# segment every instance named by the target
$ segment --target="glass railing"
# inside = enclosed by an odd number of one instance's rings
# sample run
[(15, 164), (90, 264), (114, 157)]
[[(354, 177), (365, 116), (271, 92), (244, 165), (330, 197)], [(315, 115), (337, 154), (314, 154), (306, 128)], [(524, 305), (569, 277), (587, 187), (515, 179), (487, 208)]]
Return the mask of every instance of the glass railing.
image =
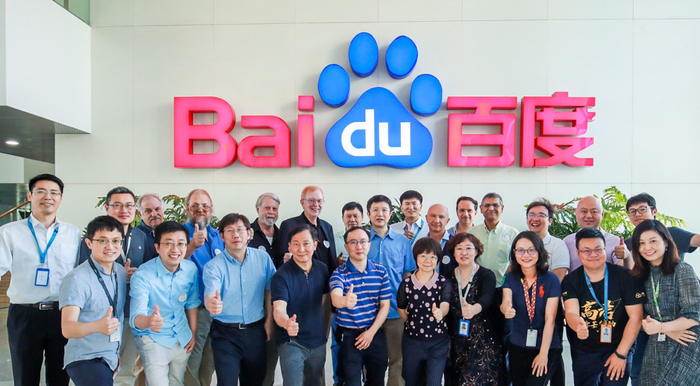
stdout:
[(90, 23), (90, 0), (52, 0), (63, 7), (83, 21), (89, 25)]

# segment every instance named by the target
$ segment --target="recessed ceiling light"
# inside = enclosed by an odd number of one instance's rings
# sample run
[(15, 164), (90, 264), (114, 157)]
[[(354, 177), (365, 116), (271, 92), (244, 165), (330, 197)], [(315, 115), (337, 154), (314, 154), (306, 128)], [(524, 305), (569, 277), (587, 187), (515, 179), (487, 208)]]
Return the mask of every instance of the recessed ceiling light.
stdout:
[(15, 140), (7, 140), (5, 143), (8, 145), (12, 146), (16, 146), (19, 145), (19, 142)]

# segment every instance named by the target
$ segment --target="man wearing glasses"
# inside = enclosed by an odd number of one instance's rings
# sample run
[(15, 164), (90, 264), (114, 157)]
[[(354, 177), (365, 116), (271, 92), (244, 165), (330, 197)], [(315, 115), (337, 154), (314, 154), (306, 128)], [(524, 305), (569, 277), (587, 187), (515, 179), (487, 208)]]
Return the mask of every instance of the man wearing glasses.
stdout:
[(204, 306), (204, 287), (202, 276), (205, 264), (207, 263), (224, 250), (224, 244), (219, 231), (210, 226), (214, 208), (212, 200), (208, 192), (202, 189), (194, 189), (186, 196), (187, 220), (184, 225), (189, 232), (190, 238), (185, 257), (197, 265), (200, 294), (200, 299), (203, 303), (198, 309), (196, 343), (188, 361), (185, 379), (185, 386), (209, 386), (214, 372), (214, 362), (209, 335), (212, 318)]
[(543, 241), (545, 248), (549, 254), (549, 270), (556, 274), (561, 282), (568, 273), (570, 264), (569, 253), (565, 243), (560, 239), (551, 235), (548, 230), (553, 221), (553, 208), (551, 203), (545, 199), (539, 199), (530, 203), (527, 208), (526, 213), (527, 226), (529, 230), (538, 234)]
[(15, 385), (39, 385), (42, 365), (46, 357), (46, 381), (48, 385), (68, 385), (69, 377), (63, 369), (64, 349), (67, 340), (61, 333), (61, 312), (58, 307), (59, 289), (64, 278), (75, 266), (80, 240), (80, 231), (76, 226), (58, 220), (56, 214), (62, 200), (64, 184), (58, 177), (50, 174), (42, 174), (30, 179), (27, 198), (31, 203), (31, 215), (26, 219), (13, 222), (0, 227), (0, 276), (10, 271), (12, 276), (7, 294), (10, 300), (7, 322), (8, 338)]
[(273, 329), (272, 307), (264, 305), (271, 304), (270, 283), (275, 271), (272, 261), (266, 252), (247, 246), (253, 232), (250, 222), (245, 216), (232, 212), (222, 218), (219, 226), (226, 248), (213, 259), (205, 265), (203, 276), (205, 287), (205, 306), (213, 317), (210, 334), (218, 385), (246, 385), (261, 386), (265, 377), (266, 367), (266, 342), (270, 340)]
[(163, 222), (164, 212), (164, 205), (162, 200), (158, 194), (152, 193), (147, 193), (140, 196), (136, 204), (139, 213), (141, 217), (141, 222), (136, 228), (140, 230), (146, 235), (147, 239), (145, 246), (145, 254), (147, 260), (159, 255), (156, 250), (154, 239), (156, 227)]
[[(124, 241), (121, 248), (120, 255), (116, 260), (117, 263), (123, 265), (126, 271), (127, 289), (127, 295), (125, 309), (125, 316), (129, 318), (130, 301), (128, 284), (132, 275), (141, 264), (152, 257), (145, 256), (147, 235), (137, 228), (132, 227), (136, 212), (136, 201), (134, 193), (128, 188), (120, 186), (112, 189), (107, 194), (105, 200), (105, 209), (108, 215), (119, 221), (122, 225), (122, 231), (124, 235)], [(115, 379), (115, 384), (130, 386), (135, 384), (141, 386), (145, 385), (145, 379), (142, 374), (143, 368), (137, 352), (135, 340), (131, 328), (127, 323), (124, 327), (122, 340), (120, 348), (121, 368)], [(79, 265), (87, 260), (91, 252), (84, 240), (80, 247)]]

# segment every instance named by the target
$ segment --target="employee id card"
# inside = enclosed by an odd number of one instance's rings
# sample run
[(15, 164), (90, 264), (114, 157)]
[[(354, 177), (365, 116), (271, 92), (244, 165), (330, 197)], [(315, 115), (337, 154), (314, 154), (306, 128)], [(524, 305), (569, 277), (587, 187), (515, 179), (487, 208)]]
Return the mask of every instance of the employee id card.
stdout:
[(601, 324), (601, 331), (600, 342), (603, 343), (612, 343), (612, 326), (608, 324)]
[(469, 336), (470, 328), (470, 321), (465, 319), (461, 319), (460, 321), (459, 328), (459, 335), (467, 337)]
[(37, 268), (35, 279), (35, 286), (41, 286), (45, 287), (48, 286), (49, 278), (49, 269), (45, 268)]
[(526, 347), (535, 347), (537, 346), (537, 342), (538, 332), (536, 329), (529, 329), (527, 330), (526, 339)]
[(120, 326), (115, 330), (116, 331), (109, 336), (109, 341), (112, 342), (119, 342), (121, 339), (121, 326)]
[(659, 333), (657, 339), (658, 342), (665, 342), (666, 340), (666, 334), (664, 333)]

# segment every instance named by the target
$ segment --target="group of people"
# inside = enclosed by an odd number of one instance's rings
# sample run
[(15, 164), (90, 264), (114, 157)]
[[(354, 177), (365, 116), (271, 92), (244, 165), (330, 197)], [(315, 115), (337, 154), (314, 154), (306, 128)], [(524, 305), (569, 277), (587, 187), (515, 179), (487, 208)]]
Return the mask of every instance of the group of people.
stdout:
[[(184, 224), (163, 220), (164, 204), (156, 193), (136, 195), (123, 186), (106, 193), (105, 214), (90, 221), (83, 237), (78, 227), (58, 220), (56, 215), (63, 198), (64, 184), (56, 175), (42, 174), (29, 181), (30, 217), (0, 227), (0, 273), (12, 272), (7, 326), (15, 385), (39, 385), (41, 364), (45, 364), (47, 385), (68, 385), (69, 379), (79, 386), (126, 384), (209, 386), (215, 373), (218, 385), (272, 385), (278, 363), (286, 386), (325, 384), (326, 345), (331, 341), (334, 383), (348, 385), (432, 385), (524, 385), (565, 385), (562, 345), (564, 330), (570, 343), (575, 385), (626, 385), (630, 376), (634, 385), (695, 385), (700, 365), (700, 347), (696, 340), (700, 322), (700, 284), (692, 268), (682, 259), (700, 245), (700, 235), (659, 223), (655, 199), (644, 192), (627, 200), (627, 211), (636, 230), (627, 241), (600, 228), (604, 210), (599, 199), (591, 196), (580, 199), (575, 213), (580, 230), (562, 240), (548, 234), (554, 212), (548, 200), (536, 199), (526, 208), (527, 230), (522, 232), (501, 222), (503, 198), (490, 192), (480, 200), (464, 196), (456, 201), (457, 224), (448, 229), (450, 209), (434, 203), (422, 217), (423, 196), (409, 189), (399, 197), (404, 220), (390, 225), (392, 202), (386, 195), (374, 195), (364, 205), (351, 201), (340, 209), (344, 229), (337, 232), (320, 217), (324, 203), (323, 190), (309, 185), (301, 193), (302, 213), (277, 225), (280, 197), (264, 192), (255, 203), (257, 218), (252, 222), (240, 212), (223, 215), (216, 230), (210, 223), (215, 209), (210, 194), (198, 188), (186, 195), (187, 219)], [(143, 221), (132, 228), (137, 209)], [(474, 225), (480, 212), (484, 223)]]

